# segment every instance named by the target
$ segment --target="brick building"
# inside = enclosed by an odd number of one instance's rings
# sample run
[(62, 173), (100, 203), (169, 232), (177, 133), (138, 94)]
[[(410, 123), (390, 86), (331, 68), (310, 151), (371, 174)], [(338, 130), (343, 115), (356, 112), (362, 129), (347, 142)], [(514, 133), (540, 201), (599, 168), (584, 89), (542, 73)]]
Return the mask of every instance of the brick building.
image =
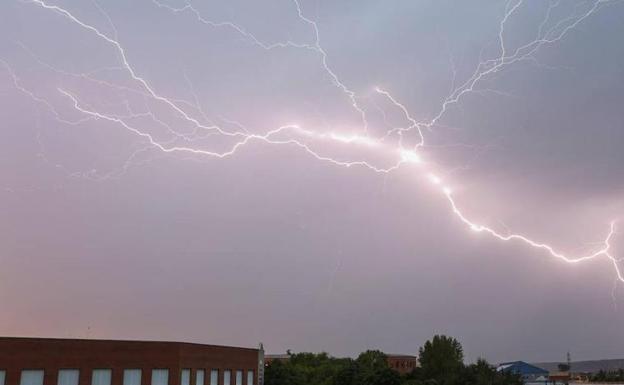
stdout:
[(0, 337), (0, 385), (263, 385), (264, 360), (262, 348), (256, 349), (174, 342), (98, 340)]
[(406, 374), (411, 372), (418, 366), (417, 357), (412, 355), (387, 354), (387, 360), (389, 367), (398, 372), (402, 374)]

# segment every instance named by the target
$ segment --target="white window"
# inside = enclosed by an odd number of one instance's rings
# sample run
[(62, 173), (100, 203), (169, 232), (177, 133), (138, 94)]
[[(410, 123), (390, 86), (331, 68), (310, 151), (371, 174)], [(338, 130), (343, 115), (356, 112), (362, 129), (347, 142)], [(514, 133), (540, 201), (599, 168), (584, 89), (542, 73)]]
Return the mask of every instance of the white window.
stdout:
[(242, 384), (243, 378), (243, 371), (241, 370), (237, 370), (236, 373), (236, 385), (244, 385)]
[(111, 385), (111, 381), (112, 373), (111, 369), (94, 369), (92, 373), (92, 376), (91, 385)]
[(247, 373), (247, 385), (253, 385), (254, 383), (254, 374), (253, 370), (248, 370)]
[(79, 370), (75, 369), (61, 369), (58, 373), (57, 385), (78, 385), (79, 381)]
[(44, 370), (22, 370), (21, 375), (20, 381), (20, 385), (43, 385)]
[(141, 369), (124, 369), (123, 374), (123, 385), (141, 385), (141, 379), (142, 373)]
[(190, 385), (190, 369), (183, 369), (181, 372), (181, 385)]
[[(197, 370), (196, 373), (196, 378), (195, 385), (204, 385), (204, 380), (205, 374), (204, 370)], [(0, 385), (2, 385), (1, 383)]]
[(168, 385), (168, 376), (169, 372), (168, 369), (154, 369), (153, 368), (152, 373), (151, 385)]
[(219, 370), (213, 369), (210, 374), (210, 385), (218, 385)]
[(223, 374), (223, 385), (231, 385), (230, 380), (231, 382), (231, 371), (229, 370), (225, 370)]
[(6, 372), (2, 370), (1, 372), (0, 370), (0, 385), (4, 385), (5, 382)]

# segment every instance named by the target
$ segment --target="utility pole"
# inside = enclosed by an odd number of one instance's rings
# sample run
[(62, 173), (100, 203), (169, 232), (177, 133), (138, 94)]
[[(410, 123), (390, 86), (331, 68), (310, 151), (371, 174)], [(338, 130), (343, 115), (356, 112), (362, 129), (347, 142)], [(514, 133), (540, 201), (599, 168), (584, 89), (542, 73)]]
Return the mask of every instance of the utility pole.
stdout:
[[(568, 378), (571, 379), (571, 372), (572, 374), (571, 368), (572, 370), (571, 363), (571, 356), (569, 351), (568, 350), (566, 357), (567, 361), (568, 373)], [(569, 383), (567, 382), (566, 382), (566, 385)]]

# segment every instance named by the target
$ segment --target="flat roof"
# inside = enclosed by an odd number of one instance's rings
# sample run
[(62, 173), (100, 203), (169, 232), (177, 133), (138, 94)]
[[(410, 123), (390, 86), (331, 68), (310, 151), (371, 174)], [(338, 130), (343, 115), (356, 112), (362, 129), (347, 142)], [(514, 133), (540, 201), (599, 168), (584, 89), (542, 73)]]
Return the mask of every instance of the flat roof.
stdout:
[(192, 342), (180, 341), (143, 340), (110, 339), (84, 338), (72, 338), (50, 337), (33, 337), (11, 336), (0, 336), (0, 341), (5, 340), (20, 340), (36, 342), (37, 341), (43, 342), (48, 341), (84, 342), (87, 343), (129, 343), (152, 344), (161, 344), (184, 345), (221, 348), (230, 348), (251, 350), (258, 351), (260, 348), (239, 347), (241, 346), (222, 345), (208, 344)]

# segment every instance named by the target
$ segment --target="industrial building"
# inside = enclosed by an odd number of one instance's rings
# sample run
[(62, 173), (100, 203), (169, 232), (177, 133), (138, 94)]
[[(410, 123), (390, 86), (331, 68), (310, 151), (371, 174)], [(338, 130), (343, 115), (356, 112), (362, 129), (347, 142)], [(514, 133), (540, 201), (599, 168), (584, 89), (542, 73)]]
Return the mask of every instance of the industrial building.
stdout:
[(264, 360), (262, 347), (257, 349), (176, 342), (102, 340), (0, 337), (0, 385), (263, 385)]
[(549, 380), (549, 372), (544, 369), (527, 363), (523, 361), (516, 361), (512, 362), (501, 363), (497, 368), (497, 371), (504, 371), (520, 375), (525, 383), (547, 383)]

